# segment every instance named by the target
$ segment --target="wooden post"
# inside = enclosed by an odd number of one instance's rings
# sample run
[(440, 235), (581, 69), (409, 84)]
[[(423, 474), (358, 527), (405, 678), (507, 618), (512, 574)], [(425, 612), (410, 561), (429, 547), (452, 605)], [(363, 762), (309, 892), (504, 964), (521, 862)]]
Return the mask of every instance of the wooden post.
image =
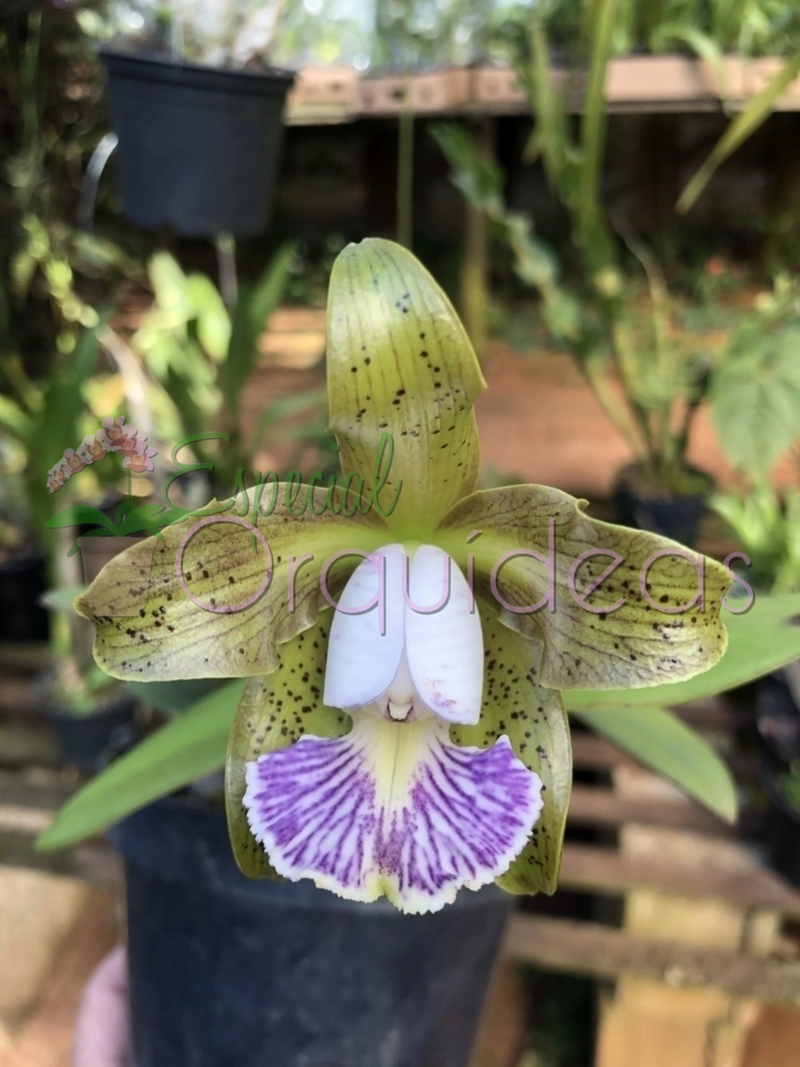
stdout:
[[(645, 978), (623, 976), (602, 1003), (596, 1067), (627, 1067), (632, 1063), (647, 1063), (648, 1067), (742, 1067), (747, 1035), (759, 1018), (762, 1004), (750, 998), (733, 997), (719, 989), (689, 990)], [(732, 902), (691, 900), (661, 891), (642, 888), (626, 894), (624, 925), (626, 931), (655, 940), (766, 956), (774, 946), (779, 930), (779, 915), (769, 908), (755, 912)], [(643, 862), (656, 856), (682, 867), (747, 874), (746, 855), (736, 842), (687, 831), (631, 823), (621, 828), (620, 851)], [(676, 789), (640, 768), (618, 768), (613, 772), (616, 792), (630, 799), (673, 798), (677, 807), (687, 802)]]

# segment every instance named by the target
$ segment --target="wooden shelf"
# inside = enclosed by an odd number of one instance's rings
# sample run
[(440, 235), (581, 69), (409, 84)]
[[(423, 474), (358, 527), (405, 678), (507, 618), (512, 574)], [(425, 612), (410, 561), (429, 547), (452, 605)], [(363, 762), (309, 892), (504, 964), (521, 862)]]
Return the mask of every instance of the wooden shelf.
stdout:
[[(301, 70), (288, 102), (286, 120), (289, 125), (322, 125), (351, 122), (357, 119), (398, 116), (408, 92), (412, 112), (421, 116), (522, 114), (528, 111), (527, 102), (512, 69), (484, 66), (422, 73), (406, 76), (360, 76), (351, 68), (308, 68)], [(664, 112), (719, 111), (724, 102), (736, 109), (761, 89), (784, 62), (781, 58), (766, 57), (747, 60), (737, 57), (724, 57), (720, 67), (705, 61), (678, 55), (622, 57), (611, 62), (605, 91), (610, 112)], [(779, 100), (776, 110), (800, 110), (800, 77)], [(569, 106), (575, 111), (581, 110), (582, 79), (577, 75)], [(562, 83), (569, 74), (563, 68), (553, 68), (554, 81)]]

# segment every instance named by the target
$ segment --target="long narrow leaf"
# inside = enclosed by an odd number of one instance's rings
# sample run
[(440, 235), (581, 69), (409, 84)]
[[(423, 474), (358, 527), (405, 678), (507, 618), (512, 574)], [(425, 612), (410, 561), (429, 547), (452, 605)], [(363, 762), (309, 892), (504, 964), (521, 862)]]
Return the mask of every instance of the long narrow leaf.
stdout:
[(800, 593), (773, 597), (757, 597), (751, 609), (742, 615), (722, 613), (729, 635), (728, 649), (720, 662), (708, 671), (688, 681), (637, 690), (591, 691), (566, 693), (569, 708), (576, 711), (599, 707), (658, 705), (672, 705), (705, 698), (744, 684), (800, 658)]
[(581, 138), (583, 153), (583, 164), (580, 171), (579, 212), (584, 240), (597, 227), (600, 214), (599, 189), (605, 146), (605, 136), (607, 120), (605, 94), (605, 87), (608, 65), (613, 55), (613, 37), (620, 0), (595, 0), (595, 19), (591, 59), (587, 82)]
[(245, 680), (241, 679), (224, 686), (198, 702), (193, 708), (160, 729), (94, 779), (63, 806), (48, 829), (37, 840), (37, 849), (48, 850), (64, 847), (104, 830), (132, 812), (224, 766), (228, 736), (235, 712), (244, 690)]
[(660, 707), (635, 708), (625, 707), (608, 707), (572, 713), (593, 730), (601, 734), (646, 766), (674, 782), (679, 788), (728, 821), (735, 821), (737, 809), (736, 789), (730, 771), (715, 751), (705, 740), (673, 714)]
[(789, 59), (760, 92), (753, 97), (742, 111), (729, 125), (701, 167), (690, 180), (678, 199), (676, 210), (680, 213), (686, 213), (694, 205), (718, 167), (746, 141), (766, 120), (772, 113), (781, 96), (800, 73), (800, 52)]

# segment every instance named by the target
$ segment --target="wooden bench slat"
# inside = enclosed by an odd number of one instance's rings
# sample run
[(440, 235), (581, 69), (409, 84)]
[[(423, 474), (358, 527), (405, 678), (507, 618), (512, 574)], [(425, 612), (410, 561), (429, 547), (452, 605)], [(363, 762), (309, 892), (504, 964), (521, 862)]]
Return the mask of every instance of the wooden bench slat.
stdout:
[(736, 826), (731, 826), (694, 801), (627, 797), (609, 788), (574, 784), (572, 791), (568, 819), (569, 824), (591, 826), (621, 826), (632, 823), (686, 830), (728, 839), (746, 835), (751, 836), (761, 829), (763, 821), (753, 813), (744, 812)]
[(624, 855), (614, 850), (587, 845), (567, 843), (564, 849), (559, 886), (588, 892), (615, 895), (638, 889), (647, 888), (690, 899), (716, 899), (747, 909), (774, 909), (791, 918), (800, 919), (800, 892), (754, 861), (743, 870), (732, 871), (701, 867), (687, 867)]
[(632, 974), (662, 982), (674, 987), (717, 988), (731, 994), (800, 1008), (800, 962), (788, 962), (641, 938), (626, 931), (589, 922), (515, 913), (510, 922), (505, 941), (505, 952), (513, 958), (547, 968), (585, 974), (593, 977), (614, 979), (623, 974)]

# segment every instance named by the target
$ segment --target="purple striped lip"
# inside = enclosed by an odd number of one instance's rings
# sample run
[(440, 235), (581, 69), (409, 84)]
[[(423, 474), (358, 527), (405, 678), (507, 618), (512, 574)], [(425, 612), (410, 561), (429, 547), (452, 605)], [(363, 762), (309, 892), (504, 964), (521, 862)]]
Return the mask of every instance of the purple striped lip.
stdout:
[(352, 732), (338, 739), (321, 739), (306, 735), (287, 748), (268, 753), (248, 764), (244, 804), (253, 834), (265, 848), (276, 871), (289, 879), (311, 878), (317, 885), (356, 901), (372, 901), (384, 894), (404, 912), (432, 912), (453, 901), (459, 888), (478, 889), (503, 873), (523, 848), (542, 810), (541, 781), (516, 758), (505, 735), (487, 749), (454, 746), (449, 740), (448, 725), (433, 717), (401, 724), (361, 713), (354, 716)]

